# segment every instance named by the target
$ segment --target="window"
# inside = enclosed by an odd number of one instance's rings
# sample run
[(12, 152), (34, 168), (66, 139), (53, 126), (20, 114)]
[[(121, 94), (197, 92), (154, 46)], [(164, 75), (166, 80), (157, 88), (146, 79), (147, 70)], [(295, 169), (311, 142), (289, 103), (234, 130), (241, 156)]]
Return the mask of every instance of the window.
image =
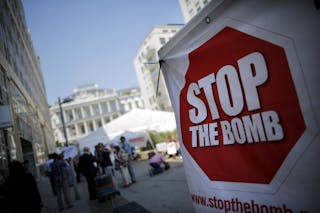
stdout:
[(89, 130), (90, 132), (94, 131), (94, 126), (92, 121), (89, 121), (88, 124)]
[(80, 134), (85, 134), (85, 127), (83, 123), (81, 123), (80, 125), (79, 123)]
[(3, 70), (1, 69), (3, 69), (0, 65), (1, 70), (0, 71), (0, 103), (6, 104), (7, 102), (7, 91), (5, 86), (6, 84), (5, 75)]
[(117, 111), (116, 101), (115, 100), (111, 100), (110, 102), (111, 112), (113, 112)]
[(128, 107), (130, 111), (133, 107), (131, 102), (128, 102)]
[(73, 116), (72, 110), (67, 110), (66, 109), (65, 114), (67, 118), (66, 117), (68, 123), (69, 120), (70, 121), (72, 121), (74, 119)]
[(100, 113), (100, 112), (98, 104), (93, 104), (92, 107), (93, 111), (93, 115), (99, 115)]
[(70, 136), (76, 136), (76, 134), (75, 125), (72, 125), (67, 128), (69, 128), (69, 132)]
[(77, 119), (82, 119), (82, 115), (81, 110), (80, 108), (78, 108), (74, 109), (74, 110), (76, 118)]
[(107, 113), (108, 111), (108, 107), (106, 102), (102, 102), (101, 105), (102, 113)]
[(104, 123), (109, 123), (110, 122), (110, 118), (108, 117), (104, 117)]
[(83, 108), (84, 112), (84, 116), (86, 117), (90, 117), (91, 115), (90, 109), (89, 106), (86, 106)]
[(159, 38), (161, 45), (164, 45), (166, 43), (165, 38), (161, 37)]
[(101, 119), (98, 119), (95, 121), (98, 128), (102, 127), (102, 124)]

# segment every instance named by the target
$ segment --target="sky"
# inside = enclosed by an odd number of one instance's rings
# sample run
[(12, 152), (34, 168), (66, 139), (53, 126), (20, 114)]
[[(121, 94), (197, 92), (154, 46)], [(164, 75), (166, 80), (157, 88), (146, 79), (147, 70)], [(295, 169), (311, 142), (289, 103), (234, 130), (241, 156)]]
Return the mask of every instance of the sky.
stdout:
[(27, 23), (36, 53), (40, 57), (41, 69), (43, 74), (49, 105), (56, 101), (60, 97), (66, 97), (72, 94), (74, 88), (83, 85), (97, 83), (101, 88), (110, 89), (124, 89), (139, 86), (134, 66), (134, 59), (144, 39), (154, 26), (170, 24), (183, 24), (184, 21), (178, 0), (94, 0), (22, 0)]

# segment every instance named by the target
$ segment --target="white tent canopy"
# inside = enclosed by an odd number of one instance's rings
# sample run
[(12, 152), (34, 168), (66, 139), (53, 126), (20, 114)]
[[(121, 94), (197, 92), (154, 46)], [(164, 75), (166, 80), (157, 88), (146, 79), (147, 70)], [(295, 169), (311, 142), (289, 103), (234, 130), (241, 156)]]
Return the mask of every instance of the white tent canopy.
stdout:
[(126, 138), (131, 145), (131, 146), (140, 147), (145, 147), (147, 146), (147, 142), (149, 142), (153, 148), (155, 148), (154, 144), (147, 131), (143, 131), (143, 130), (141, 131), (126, 131), (119, 134), (112, 139), (111, 143), (114, 143), (119, 144), (120, 140), (120, 137), (123, 136)]
[(154, 148), (154, 144), (146, 130), (152, 130), (161, 132), (168, 131), (172, 131), (176, 129), (176, 126), (174, 114), (171, 112), (156, 111), (143, 109), (134, 109), (129, 112), (121, 116), (105, 125), (88, 135), (78, 141), (79, 149), (82, 150), (84, 146), (88, 146), (93, 153), (94, 149), (94, 146), (99, 143), (108, 144), (119, 141), (120, 136), (124, 135), (133, 146), (144, 147), (147, 145), (148, 140)]
[(159, 111), (144, 109), (138, 109), (136, 108), (127, 113), (120, 117), (106, 124), (106, 127), (110, 133), (115, 133), (127, 130), (133, 131), (138, 130), (152, 130), (162, 132), (168, 131), (172, 131), (176, 129), (176, 125), (174, 113), (172, 112)]

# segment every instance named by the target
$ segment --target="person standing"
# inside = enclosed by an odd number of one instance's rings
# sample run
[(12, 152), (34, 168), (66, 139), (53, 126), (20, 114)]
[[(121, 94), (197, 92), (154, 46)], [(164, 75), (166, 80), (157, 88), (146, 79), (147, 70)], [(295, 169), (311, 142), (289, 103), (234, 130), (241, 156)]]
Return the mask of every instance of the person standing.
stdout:
[[(67, 172), (68, 166), (64, 160), (57, 153), (53, 153), (52, 156), (53, 161), (51, 164), (51, 168), (53, 175), (53, 181), (57, 195), (57, 200), (59, 211), (63, 211), (65, 207), (67, 209), (73, 207), (70, 200), (70, 191), (68, 183), (68, 176)], [(64, 198), (64, 203), (63, 201)]]
[(124, 136), (121, 136), (120, 139), (121, 148), (128, 154), (128, 170), (133, 184), (134, 183), (136, 182), (136, 179), (132, 164), (132, 154), (131, 147), (129, 143)]
[(102, 143), (99, 143), (95, 152), (95, 156), (98, 164), (101, 168), (102, 175), (103, 174), (111, 174), (112, 172), (112, 163), (110, 157), (110, 151), (106, 148), (105, 147)]
[(17, 161), (13, 161), (9, 163), (9, 176), (4, 185), (4, 190), (5, 200), (4, 204), (7, 205), (8, 212), (14, 213), (27, 212), (40, 213), (42, 206), (42, 201), (37, 185), (36, 181), (32, 174), (26, 172), (24, 166), (21, 162)]
[(117, 185), (113, 170), (113, 165), (110, 157), (111, 151), (107, 148), (101, 142), (100, 144), (99, 142), (98, 147), (96, 154), (96, 158), (102, 170), (102, 173), (107, 175), (111, 175), (112, 181), (115, 189), (119, 188), (117, 186)]
[(114, 146), (115, 152), (115, 166), (116, 170), (119, 170), (123, 180), (124, 186), (124, 187), (128, 187), (132, 182), (128, 169), (128, 155), (123, 149), (118, 146)]
[(97, 173), (97, 169), (94, 164), (95, 160), (96, 161), (94, 157), (90, 152), (90, 151), (89, 147), (84, 147), (83, 150), (83, 154), (80, 156), (79, 161), (79, 166), (80, 170), (84, 175), (86, 178), (87, 183), (88, 187), (89, 196), (90, 200), (95, 200), (96, 198), (97, 192), (96, 192), (94, 179), (95, 179)]
[(56, 195), (56, 193), (54, 184), (53, 179), (53, 175), (51, 167), (52, 162), (54, 161), (52, 157), (52, 154), (49, 154), (48, 157), (48, 159), (45, 164), (46, 173), (49, 178), (51, 187), (52, 189), (53, 194)]

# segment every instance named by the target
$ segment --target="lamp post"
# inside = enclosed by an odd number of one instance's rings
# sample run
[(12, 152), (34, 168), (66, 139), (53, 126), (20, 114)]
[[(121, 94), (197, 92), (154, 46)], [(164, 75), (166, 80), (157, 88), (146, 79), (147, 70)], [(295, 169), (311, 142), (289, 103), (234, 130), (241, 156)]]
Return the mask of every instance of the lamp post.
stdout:
[(64, 145), (68, 146), (69, 145), (68, 143), (68, 139), (65, 125), (63, 112), (62, 109), (60, 97), (59, 96), (58, 100), (60, 112), (61, 117), (61, 121), (63, 126), (64, 138), (65, 136), (66, 144)]

